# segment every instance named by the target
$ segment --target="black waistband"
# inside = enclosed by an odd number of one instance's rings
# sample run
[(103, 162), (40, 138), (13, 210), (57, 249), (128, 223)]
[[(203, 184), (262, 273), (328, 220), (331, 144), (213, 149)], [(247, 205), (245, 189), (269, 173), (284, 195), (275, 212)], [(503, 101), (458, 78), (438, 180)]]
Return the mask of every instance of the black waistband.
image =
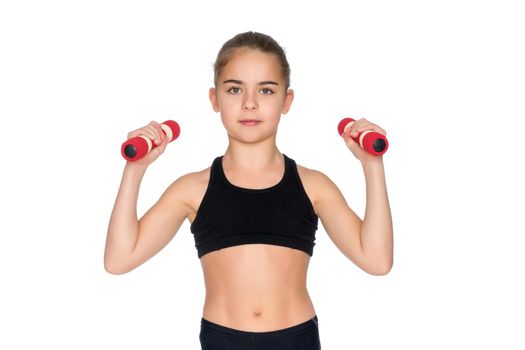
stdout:
[(229, 335), (238, 335), (255, 334), (259, 336), (275, 336), (293, 333), (315, 326), (318, 326), (318, 318), (315, 314), (314, 317), (304, 322), (297, 325), (278, 330), (272, 331), (262, 332), (258, 332), (244, 331), (232, 328), (227, 327), (214, 323), (203, 318), (201, 318), (201, 326), (211, 328), (217, 331), (225, 333)]

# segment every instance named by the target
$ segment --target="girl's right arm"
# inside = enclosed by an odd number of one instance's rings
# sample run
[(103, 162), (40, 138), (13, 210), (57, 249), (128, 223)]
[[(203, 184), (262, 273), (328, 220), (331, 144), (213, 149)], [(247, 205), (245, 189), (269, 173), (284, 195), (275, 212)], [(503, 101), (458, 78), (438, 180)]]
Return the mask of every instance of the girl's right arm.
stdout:
[(185, 182), (186, 176), (180, 177), (166, 190), (154, 206), (149, 209), (139, 221), (137, 217), (137, 202), (140, 185), (147, 168), (164, 150), (168, 142), (158, 123), (152, 121), (148, 126), (134, 131), (128, 134), (128, 139), (138, 135), (144, 135), (155, 141), (161, 142), (158, 146), (141, 159), (133, 162), (126, 162), (120, 186), (109, 223), (104, 256), (104, 266), (107, 272), (114, 274), (122, 274), (132, 270), (146, 261), (163, 248), (174, 236), (182, 224), (188, 213), (188, 207), (184, 204)]

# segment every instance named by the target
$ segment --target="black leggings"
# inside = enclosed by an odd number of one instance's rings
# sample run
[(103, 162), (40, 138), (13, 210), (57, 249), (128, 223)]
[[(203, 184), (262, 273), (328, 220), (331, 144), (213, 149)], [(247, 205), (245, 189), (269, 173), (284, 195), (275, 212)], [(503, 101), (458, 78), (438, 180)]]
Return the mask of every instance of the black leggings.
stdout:
[(321, 350), (318, 319), (316, 314), (313, 318), (300, 324), (280, 330), (265, 332), (248, 332), (226, 327), (201, 318), (201, 330), (199, 336), (202, 350), (307, 350)]

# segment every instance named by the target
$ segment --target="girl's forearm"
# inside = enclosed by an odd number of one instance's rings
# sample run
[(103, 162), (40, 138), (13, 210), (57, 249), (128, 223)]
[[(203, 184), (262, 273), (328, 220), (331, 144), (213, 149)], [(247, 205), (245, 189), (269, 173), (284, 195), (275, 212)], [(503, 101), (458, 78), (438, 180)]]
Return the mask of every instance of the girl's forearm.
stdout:
[(386, 273), (390, 270), (393, 264), (393, 228), (390, 208), (388, 199), (383, 161), (378, 160), (363, 164), (366, 186), (366, 209), (360, 234), (362, 247), (364, 254), (370, 261), (372, 266), (376, 266), (376, 270)]
[(138, 229), (137, 206), (138, 195), (141, 182), (147, 168), (127, 163), (124, 169), (120, 186), (109, 223), (104, 258), (104, 263), (105, 269), (109, 272), (116, 272), (121, 265), (125, 264), (137, 241), (139, 228)]

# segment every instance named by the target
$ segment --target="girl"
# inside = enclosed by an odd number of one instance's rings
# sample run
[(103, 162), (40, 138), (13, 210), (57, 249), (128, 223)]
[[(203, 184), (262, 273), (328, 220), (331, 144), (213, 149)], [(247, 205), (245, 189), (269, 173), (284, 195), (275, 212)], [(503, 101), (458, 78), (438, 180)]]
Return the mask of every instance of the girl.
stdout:
[(202, 349), (291, 349), (312, 350), (321, 348), (317, 315), (306, 288), (307, 268), (312, 255), (319, 218), (331, 239), (346, 257), (371, 275), (385, 275), (393, 265), (393, 233), (382, 158), (368, 154), (350, 138), (365, 129), (387, 134), (378, 126), (362, 118), (346, 129), (342, 136), (349, 149), (362, 164), (366, 181), (366, 211), (363, 222), (349, 207), (335, 184), (321, 172), (298, 165), (276, 147), (276, 135), (281, 115), (288, 113), (295, 94), (290, 88), (290, 69), (283, 49), (269, 36), (254, 31), (236, 35), (223, 45), (216, 58), (214, 85), (208, 93), (214, 111), (219, 112), (230, 142), (223, 156), (217, 157), (209, 168), (181, 176), (170, 185), (157, 202), (138, 221), (136, 213), (137, 197), (141, 180), (147, 168), (166, 148), (167, 139), (156, 121), (128, 134), (128, 138), (144, 134), (159, 145), (142, 159), (126, 163), (121, 183), (109, 224), (104, 260), (105, 268), (109, 273), (122, 274), (130, 271), (155, 255), (174, 237), (184, 220), (188, 218), (204, 274), (206, 294), (201, 324), (200, 339)]

